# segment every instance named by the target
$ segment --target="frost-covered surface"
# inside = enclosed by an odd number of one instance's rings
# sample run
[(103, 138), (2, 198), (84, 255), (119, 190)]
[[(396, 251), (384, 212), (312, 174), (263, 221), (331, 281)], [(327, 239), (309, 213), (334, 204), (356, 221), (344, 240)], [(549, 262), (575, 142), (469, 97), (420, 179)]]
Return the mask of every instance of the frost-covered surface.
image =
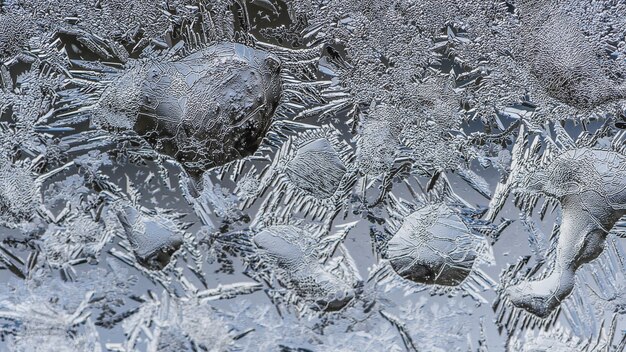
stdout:
[(626, 347), (626, 217), (626, 3), (621, 1), (475, 0), (376, 0), (123, 0), (0, 0), (0, 279), (0, 351), (623, 351)]

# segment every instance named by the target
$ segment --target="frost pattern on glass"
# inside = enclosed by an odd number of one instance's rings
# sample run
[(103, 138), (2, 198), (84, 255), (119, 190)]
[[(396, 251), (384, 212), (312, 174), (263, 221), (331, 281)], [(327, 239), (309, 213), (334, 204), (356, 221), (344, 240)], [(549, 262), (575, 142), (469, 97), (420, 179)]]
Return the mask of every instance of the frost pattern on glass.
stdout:
[(0, 275), (0, 351), (622, 351), (626, 349), (626, 250), (626, 27), (626, 2), (605, 0), (367, 1), (341, 0), (99, 0), (0, 0)]

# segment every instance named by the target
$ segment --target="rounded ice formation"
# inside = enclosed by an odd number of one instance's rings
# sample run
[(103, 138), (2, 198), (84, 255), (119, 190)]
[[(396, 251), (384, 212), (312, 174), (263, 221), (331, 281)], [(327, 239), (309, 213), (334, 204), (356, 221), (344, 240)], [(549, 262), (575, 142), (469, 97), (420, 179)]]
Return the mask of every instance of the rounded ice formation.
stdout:
[(312, 141), (299, 148), (294, 157), (287, 165), (285, 171), (287, 176), (297, 187), (314, 196), (321, 199), (325, 199), (331, 197), (339, 187), (342, 179), (347, 170), (343, 162), (336, 151), (328, 140), (324, 138), (320, 138)]
[(608, 101), (622, 98), (626, 95), (624, 89), (608, 78), (599, 58), (589, 40), (577, 24), (575, 19), (565, 13), (554, 2), (541, 0), (527, 0), (520, 2), (522, 29), (522, 43), (523, 55), (531, 72), (550, 96), (564, 103), (580, 108), (590, 108)]
[(94, 115), (94, 122), (118, 128), (131, 128), (148, 141), (158, 152), (176, 159), (191, 174), (197, 175), (208, 169), (252, 154), (257, 148), (270, 125), (273, 114), (280, 100), (282, 91), (280, 78), (281, 62), (273, 54), (237, 43), (218, 43), (174, 62), (151, 62), (128, 71), (103, 93)]
[(529, 179), (527, 187), (555, 198), (560, 202), (562, 210), (560, 232), (557, 245), (556, 261), (551, 274), (539, 281), (524, 281), (507, 289), (507, 295), (514, 305), (524, 309), (539, 317), (548, 317), (572, 291), (575, 285), (576, 270), (582, 265), (594, 259), (602, 253), (606, 236), (618, 220), (626, 214), (626, 156), (611, 151), (580, 148), (563, 153), (543, 170), (536, 171)]
[(314, 308), (326, 311), (333, 311), (341, 309), (349, 303), (355, 296), (354, 289), (343, 280), (327, 270), (320, 264), (314, 250), (315, 242), (306, 232), (292, 225), (279, 225), (269, 227), (254, 236), (253, 242), (261, 252), (262, 257), (280, 273), (281, 283), (288, 288), (294, 290), (296, 294), (305, 300), (312, 303)]
[(460, 284), (470, 273), (475, 260), (478, 254), (476, 249), (472, 244), (470, 231), (462, 221), (460, 217), (444, 204), (435, 204), (426, 206), (406, 217), (399, 229), (388, 243), (386, 255), (395, 271), (404, 278), (423, 284), (434, 284), (448, 286), (455, 286)]
[(150, 216), (143, 214), (138, 210), (130, 206), (125, 206), (117, 215), (122, 225), (138, 262), (148, 268), (155, 270), (163, 269), (169, 262), (172, 254), (178, 250), (183, 243), (182, 236), (176, 230), (176, 225), (167, 219), (159, 216)]

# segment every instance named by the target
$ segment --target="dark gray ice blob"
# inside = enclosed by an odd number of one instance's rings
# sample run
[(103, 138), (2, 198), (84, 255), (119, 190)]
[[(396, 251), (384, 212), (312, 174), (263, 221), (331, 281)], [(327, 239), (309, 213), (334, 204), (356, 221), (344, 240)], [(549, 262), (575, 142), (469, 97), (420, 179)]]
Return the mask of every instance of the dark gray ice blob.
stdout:
[(198, 175), (206, 170), (252, 154), (257, 148), (271, 123), (273, 114), (281, 98), (280, 61), (275, 55), (240, 44), (230, 43), (221, 43), (206, 48), (174, 62), (154, 62), (130, 70), (106, 91), (99, 103), (104, 112), (95, 112), (101, 115), (123, 115), (128, 121), (104, 122), (115, 127), (131, 128), (148, 141), (158, 152), (176, 158), (191, 175)]
[(453, 211), (443, 204), (437, 204), (427, 206), (413, 213), (406, 218), (394, 236), (388, 243), (386, 255), (395, 271), (402, 277), (419, 283), (451, 286), (460, 285), (471, 272), (472, 267), (478, 255), (468, 238), (470, 231), (458, 216)]

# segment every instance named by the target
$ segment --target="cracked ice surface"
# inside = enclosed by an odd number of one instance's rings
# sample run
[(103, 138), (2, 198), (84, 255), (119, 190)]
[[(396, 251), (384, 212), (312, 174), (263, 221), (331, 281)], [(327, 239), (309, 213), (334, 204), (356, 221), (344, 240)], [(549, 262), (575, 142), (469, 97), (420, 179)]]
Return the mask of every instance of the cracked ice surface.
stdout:
[(626, 216), (626, 4), (620, 1), (476, 0), (210, 0), (0, 1), (0, 279), (0, 351), (623, 351), (626, 347)]

